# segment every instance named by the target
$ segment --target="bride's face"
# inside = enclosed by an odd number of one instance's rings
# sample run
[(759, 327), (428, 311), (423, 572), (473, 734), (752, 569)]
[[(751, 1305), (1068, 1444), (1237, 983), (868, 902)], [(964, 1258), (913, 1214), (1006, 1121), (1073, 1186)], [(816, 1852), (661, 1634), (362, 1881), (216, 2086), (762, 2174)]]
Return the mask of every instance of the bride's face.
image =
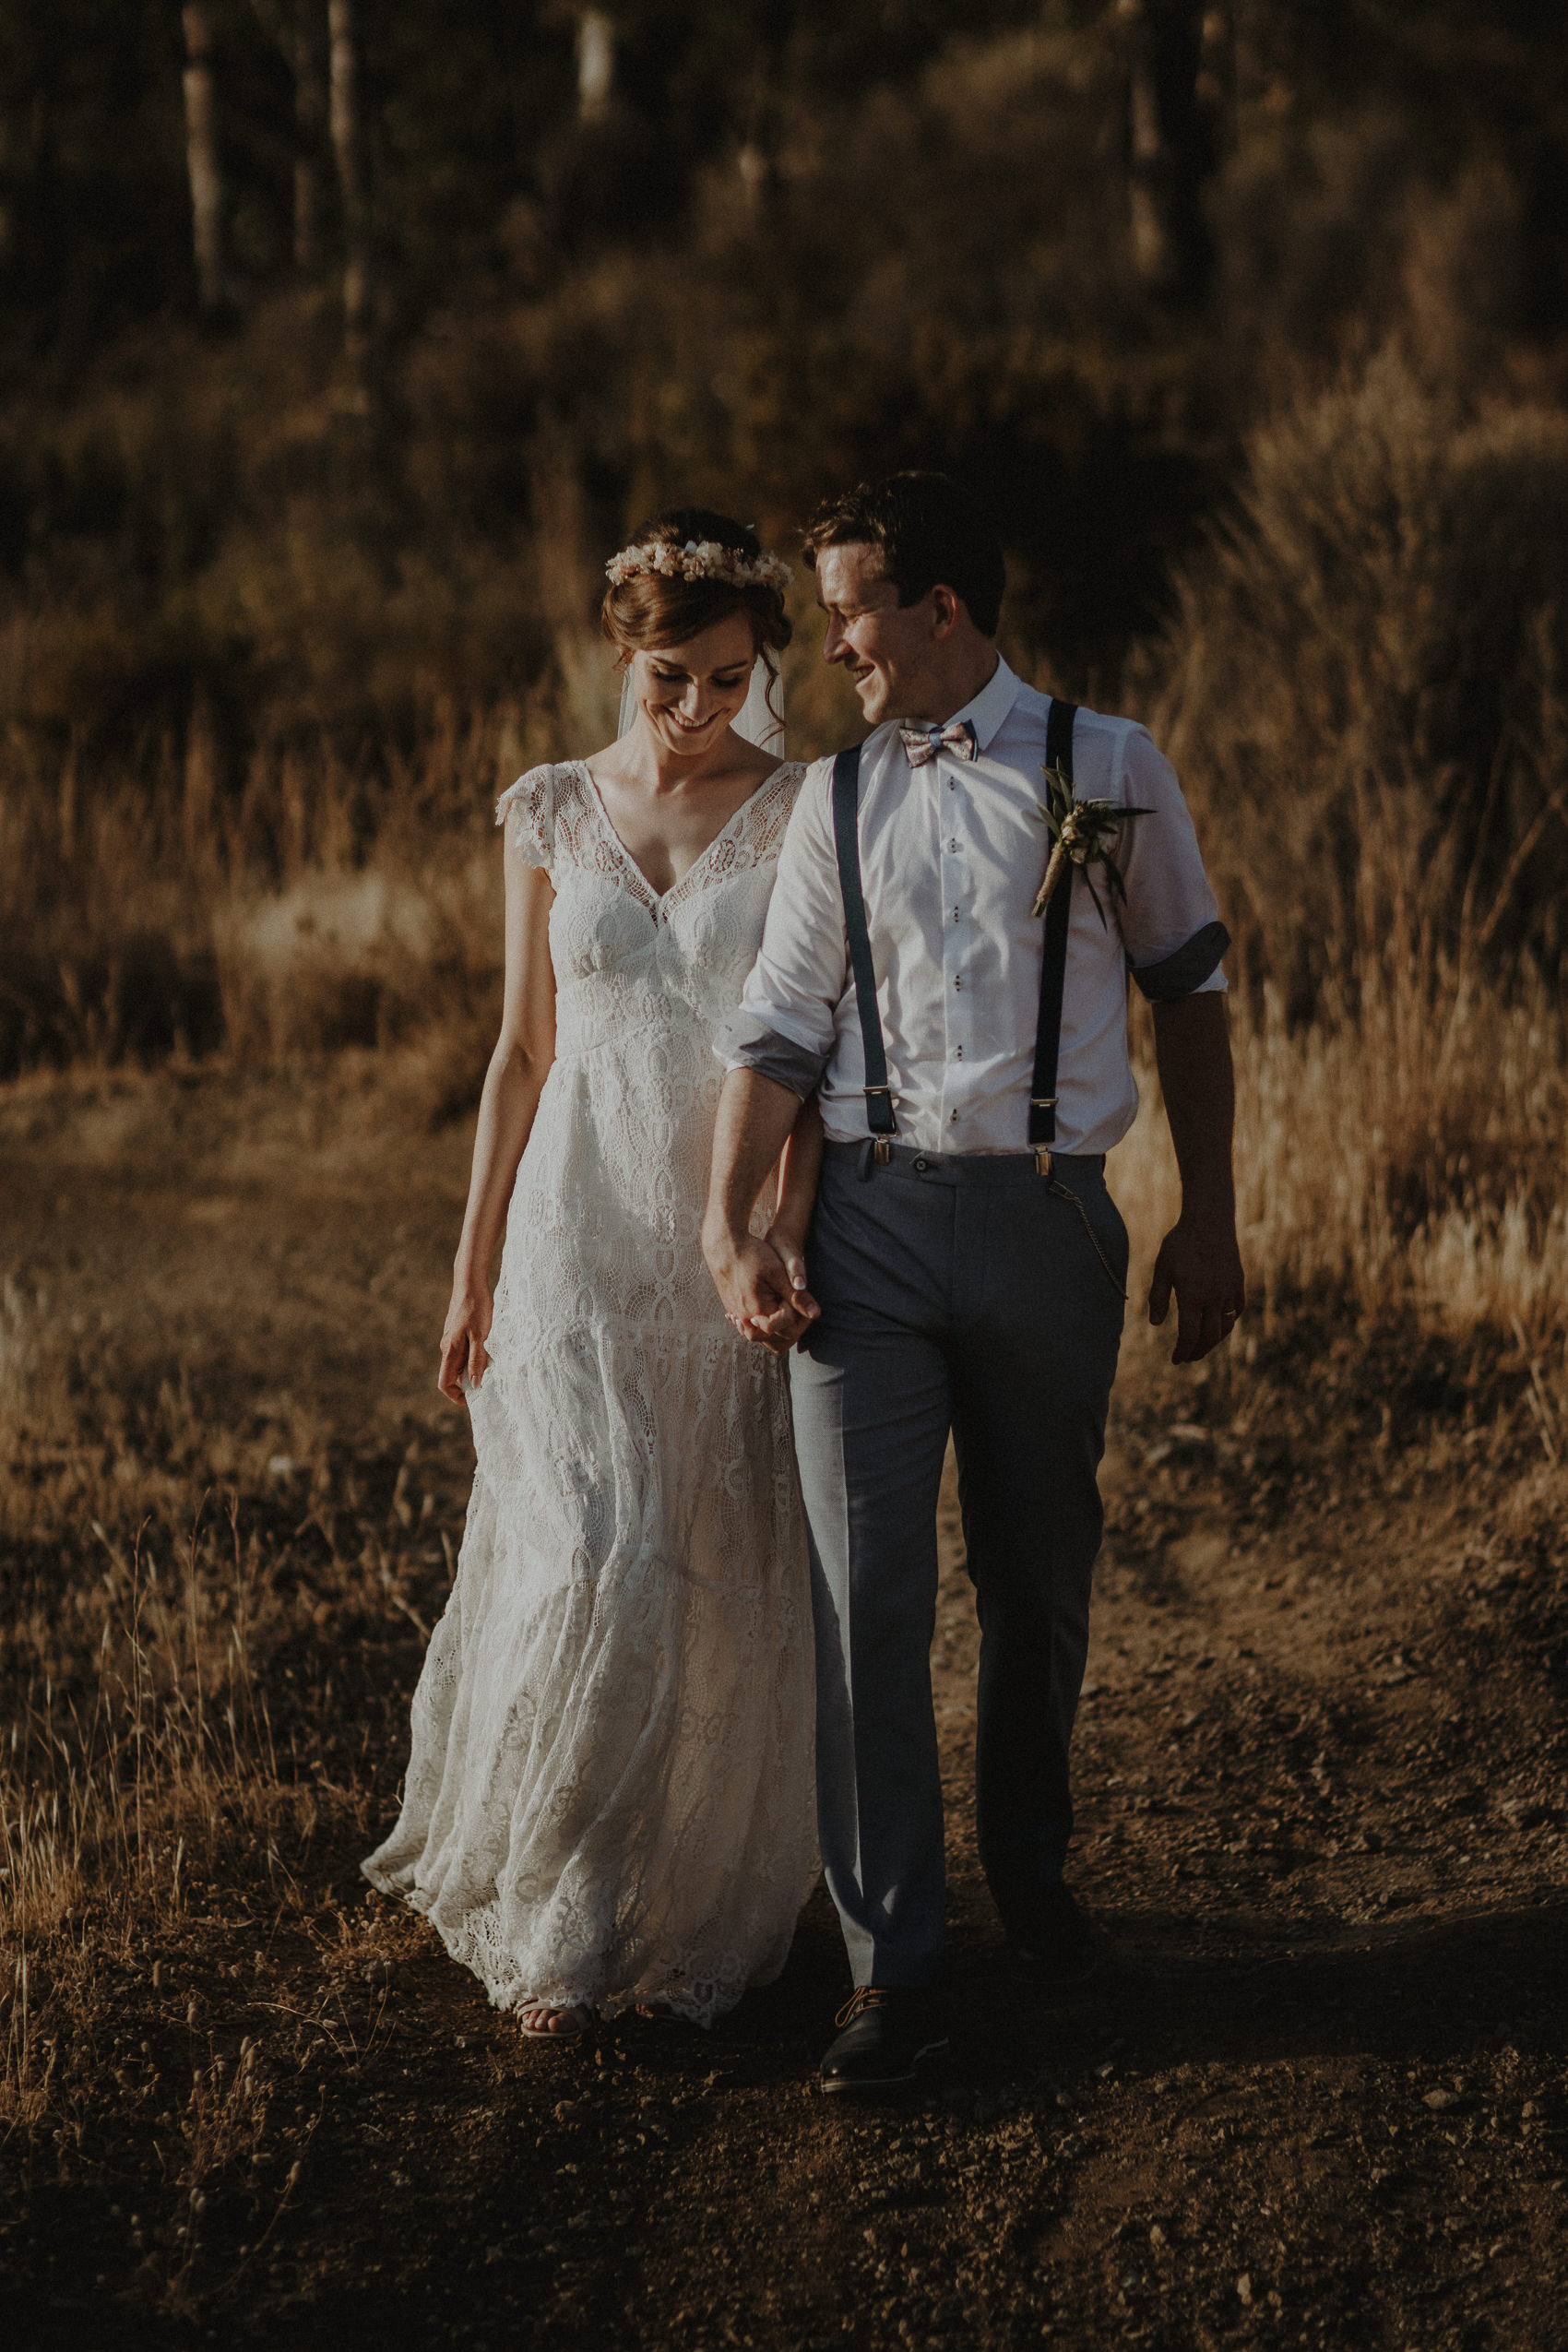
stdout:
[(634, 690), (643, 720), (664, 749), (685, 758), (698, 757), (717, 747), (745, 702), (755, 655), (751, 624), (738, 612), (678, 647), (635, 652), (630, 664)]

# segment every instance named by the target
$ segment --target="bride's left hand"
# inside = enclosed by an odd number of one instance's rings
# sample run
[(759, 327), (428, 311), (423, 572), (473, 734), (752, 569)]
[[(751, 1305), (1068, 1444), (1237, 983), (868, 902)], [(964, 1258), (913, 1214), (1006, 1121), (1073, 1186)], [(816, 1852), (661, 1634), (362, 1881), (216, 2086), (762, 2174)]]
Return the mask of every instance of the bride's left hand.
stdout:
[(493, 1301), (487, 1285), (455, 1286), (442, 1336), (437, 1384), (441, 1393), (457, 1406), (467, 1405), (466, 1388), (478, 1389), (490, 1362), (486, 1346), (493, 1320)]

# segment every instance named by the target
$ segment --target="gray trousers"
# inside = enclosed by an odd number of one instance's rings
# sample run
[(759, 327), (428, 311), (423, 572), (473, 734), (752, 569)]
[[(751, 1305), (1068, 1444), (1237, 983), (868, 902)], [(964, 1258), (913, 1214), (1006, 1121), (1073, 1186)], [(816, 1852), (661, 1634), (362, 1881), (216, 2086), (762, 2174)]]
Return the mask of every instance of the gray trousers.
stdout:
[(942, 1948), (945, 1886), (942, 1802), (929, 1665), (937, 1586), (936, 1506), (949, 1431), (956, 1442), (965, 1540), (981, 1630), (977, 1712), (976, 1794), (980, 1859), (1004, 1922), (1026, 1921), (1031, 1896), (1060, 1876), (1072, 1825), (1067, 1755), (1087, 1652), (1090, 1583), (1103, 1521), (1096, 1479), (1123, 1322), (1128, 1239), (1097, 1159), (1056, 1159), (1050, 1180), (1037, 1174), (1032, 1155), (922, 1156), (897, 1146), (890, 1167), (873, 1166), (869, 1146), (828, 1145), (808, 1251), (809, 1277), (823, 1315), (790, 1360), (796, 1442), (811, 1538), (816, 1655), (819, 1828), (826, 1876), (839, 1913), (855, 1982), (910, 1987), (933, 1981)]

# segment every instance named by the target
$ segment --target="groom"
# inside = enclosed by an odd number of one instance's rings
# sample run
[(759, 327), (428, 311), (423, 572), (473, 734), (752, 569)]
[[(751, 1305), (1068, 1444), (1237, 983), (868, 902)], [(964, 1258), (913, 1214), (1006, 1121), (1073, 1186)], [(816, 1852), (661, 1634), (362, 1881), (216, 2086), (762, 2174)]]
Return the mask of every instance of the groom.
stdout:
[[(1158, 1252), (1148, 1305), (1156, 1324), (1178, 1299), (1177, 1362), (1196, 1360), (1226, 1337), (1244, 1305), (1230, 1174), (1232, 1085), (1219, 959), (1228, 944), (1173, 771), (1140, 726), (1071, 707), (1024, 685), (996, 652), (1004, 558), (985, 517), (942, 475), (905, 472), (824, 505), (805, 538), (827, 624), (825, 657), (848, 668), (871, 731), (861, 748), (809, 770), (786, 838), (759, 958), (717, 1049), (726, 1064), (703, 1247), (728, 1312), (802, 1341), (790, 1360), (796, 1439), (814, 1558), (820, 1844), (856, 1987), (821, 2070), (829, 2092), (905, 2084), (947, 2037), (935, 1990), (945, 1909), (942, 1804), (929, 1669), (937, 1575), (935, 1512), (948, 1432), (955, 1440), (967, 1551), (980, 1624), (976, 1768), (980, 1857), (1007, 1933), (1049, 1984), (1062, 1989), (1088, 1973), (1091, 1941), (1063, 1873), (1073, 1822), (1067, 1754), (1087, 1650), (1090, 1580), (1103, 1521), (1096, 1478), (1123, 1322), (1127, 1235), (1103, 1182), (1104, 1153), (1128, 1131), (1137, 1104), (1125, 1039), (1127, 974), (1152, 1003), (1159, 1075), (1182, 1182), (1182, 1214)], [(748, 1229), (754, 1205), (804, 1100), (818, 1092), (827, 1142), (808, 1252), (814, 1318), (798, 1309), (783, 1261)], [(1034, 910), (1049, 854), (1046, 766), (1130, 814), (1099, 832), (1085, 865), (1066, 861), (1042, 921)]]

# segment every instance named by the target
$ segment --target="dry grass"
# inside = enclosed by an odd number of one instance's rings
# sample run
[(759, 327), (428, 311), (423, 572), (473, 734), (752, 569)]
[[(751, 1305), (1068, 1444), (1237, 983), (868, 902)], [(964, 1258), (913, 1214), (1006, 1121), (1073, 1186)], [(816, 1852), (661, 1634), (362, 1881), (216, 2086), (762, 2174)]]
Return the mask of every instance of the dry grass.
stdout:
[[(1291, 402), (1255, 434), (1232, 518), (1181, 583), (1178, 613), (1165, 640), (1134, 663), (1132, 692), (1182, 773), (1225, 916), (1236, 935), (1234, 1027), (1240, 1077), (1237, 1157), (1242, 1235), (1256, 1299), (1270, 1320), (1304, 1302), (1349, 1309), (1363, 1330), (1408, 1319), (1455, 1343), (1488, 1328), (1550, 1354), (1568, 1339), (1568, 1229), (1561, 1187), (1568, 1137), (1568, 1041), (1557, 987), (1568, 849), (1562, 544), (1568, 505), (1568, 443), (1560, 413), (1523, 407), (1467, 414), (1387, 351), (1362, 374), (1315, 399)], [(1173, 1172), (1147, 1114), (1123, 1156), (1134, 1184), (1173, 1206)]]
[[(1568, 1338), (1568, 1218), (1560, 1185), (1568, 1143), (1568, 1049), (1561, 1012), (1538, 983), (1512, 1004), (1489, 987), (1466, 988), (1451, 974), (1427, 989), (1397, 966), (1350, 1011), (1327, 1007), (1309, 1028), (1291, 1026), (1277, 991), (1265, 989), (1256, 1014), (1237, 1005), (1239, 1219), (1253, 1307), (1269, 1329), (1300, 1307), (1339, 1307), (1364, 1331), (1408, 1321), (1455, 1343), (1483, 1331), (1528, 1334), (1534, 1350), (1559, 1351)], [(1136, 1127), (1115, 1157), (1111, 1182), (1143, 1232), (1163, 1231), (1179, 1208), (1179, 1189), (1146, 1033), (1140, 1056), (1143, 1101)]]
[[(424, 1326), (438, 1311), (425, 1291), (453, 1204), (445, 1194), (399, 1253), (391, 1229), (367, 1238), (358, 1190), (408, 1099), (379, 1088), (372, 1134), (351, 1066), (302, 1092), (294, 1080), (84, 1080), (13, 1089), (4, 1117), (13, 1272), (0, 1295), (0, 1552), (7, 1738), (0, 1757), (0, 1933), (6, 1981), (0, 2083), (0, 2155), (13, 2207), (106, 2178), (128, 2182), (137, 2296), (172, 2312), (226, 2293), (296, 2192), (328, 2078), (359, 2064), (386, 2031), (385, 1972), (375, 1923), (357, 1916), (354, 1862), (386, 1815), (415, 1662), (445, 1588), (464, 1499), (462, 1433), (386, 1378), (383, 1327)], [(422, 1147), (415, 1134), (400, 1154), (403, 1218), (455, 1146)], [(334, 1272), (329, 1298), (312, 1269), (321, 1242)], [(320, 1350), (315, 1314), (328, 1317), (334, 1344)]]
[[(383, 1812), (398, 1741), (386, 1716), (406, 1707), (406, 1684), (388, 1655), (423, 1641), (432, 1580), (444, 1590), (452, 1537), (438, 1548), (431, 1491), (410, 1482), (421, 1448), (343, 1467), (318, 1417), (277, 1400), (227, 1423), (181, 1373), (53, 1343), (47, 1299), (27, 1299), (6, 1289), (0, 1420), (8, 1468), (3, 1540), (10, 1609), (4, 1664), (11, 1729), (0, 1773), (0, 1930), (8, 1978), (0, 2103), (0, 2144), (8, 2168), (64, 2187), (110, 2172), (140, 2184), (132, 2226), (138, 2297), (173, 2314), (229, 2299), (293, 2198), (321, 2110), (325, 2072), (358, 2066), (385, 2028), (386, 1989), (373, 1926), (354, 1917), (340, 1859), (365, 1847)], [(213, 2272), (208, 2209), (244, 2224)]]

